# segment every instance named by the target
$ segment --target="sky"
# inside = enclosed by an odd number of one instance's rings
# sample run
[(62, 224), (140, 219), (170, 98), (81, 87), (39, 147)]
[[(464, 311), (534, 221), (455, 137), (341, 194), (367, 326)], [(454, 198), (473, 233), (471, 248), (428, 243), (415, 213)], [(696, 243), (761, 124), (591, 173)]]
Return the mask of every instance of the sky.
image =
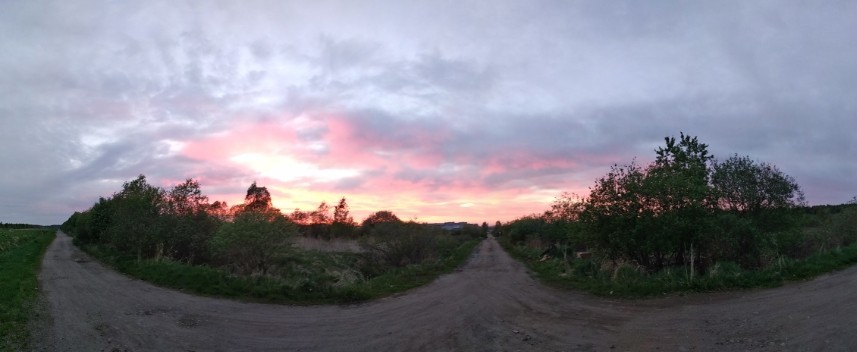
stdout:
[(493, 222), (545, 211), (562, 191), (588, 195), (588, 188), (615, 163), (650, 163), (665, 136), (696, 135), (718, 159), (737, 154), (774, 165), (800, 183), (809, 204), (841, 204), (857, 195), (857, 2), (851, 1), (275, 1), (60, 1), (0, 1), (0, 221), (55, 225), (121, 189), (121, 184), (143, 173), (152, 184), (166, 189), (190, 177), (198, 180), (208, 198), (238, 205), (252, 181), (268, 188), (276, 206), (287, 212), (313, 209), (321, 202), (334, 203), (345, 196), (357, 221), (375, 210), (391, 210), (405, 220)]

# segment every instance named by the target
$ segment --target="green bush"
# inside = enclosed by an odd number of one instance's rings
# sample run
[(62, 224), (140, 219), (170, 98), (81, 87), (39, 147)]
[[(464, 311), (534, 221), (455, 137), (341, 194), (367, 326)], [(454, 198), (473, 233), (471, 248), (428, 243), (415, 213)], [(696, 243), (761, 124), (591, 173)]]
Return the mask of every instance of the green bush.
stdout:
[(278, 213), (272, 213), (248, 211), (237, 214), (233, 221), (223, 224), (212, 239), (210, 245), (213, 254), (234, 272), (244, 275), (258, 274), (265, 275), (274, 263), (275, 256), (282, 254), (291, 247), (293, 237), (296, 233), (296, 227), (284, 217)]

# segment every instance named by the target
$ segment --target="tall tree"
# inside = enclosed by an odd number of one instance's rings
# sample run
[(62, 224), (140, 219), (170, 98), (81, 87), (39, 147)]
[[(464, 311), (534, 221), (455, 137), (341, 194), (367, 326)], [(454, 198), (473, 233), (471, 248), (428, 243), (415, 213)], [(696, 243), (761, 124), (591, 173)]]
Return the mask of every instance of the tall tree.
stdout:
[(333, 223), (353, 225), (354, 221), (349, 213), (349, 207), (346, 201), (346, 198), (343, 197), (339, 202), (334, 208)]
[(202, 194), (201, 188), (198, 181), (188, 178), (182, 183), (173, 187), (167, 194), (167, 204), (168, 212), (177, 215), (191, 215), (202, 211), (206, 211), (209, 207), (208, 201), (208, 197)]
[(254, 181), (248, 189), (245, 197), (244, 210), (247, 211), (264, 212), (273, 209), (271, 196), (266, 187), (259, 187), (255, 181)]

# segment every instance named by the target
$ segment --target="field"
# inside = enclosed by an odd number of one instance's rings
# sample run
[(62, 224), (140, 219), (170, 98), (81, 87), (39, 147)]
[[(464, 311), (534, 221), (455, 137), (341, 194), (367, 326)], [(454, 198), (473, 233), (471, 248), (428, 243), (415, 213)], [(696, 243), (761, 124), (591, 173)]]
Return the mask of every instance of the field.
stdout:
[(26, 350), (30, 344), (29, 325), (32, 311), (39, 295), (39, 285), (37, 279), (39, 269), (44, 252), (54, 238), (54, 231), (37, 229), (20, 230), (0, 229), (0, 350)]

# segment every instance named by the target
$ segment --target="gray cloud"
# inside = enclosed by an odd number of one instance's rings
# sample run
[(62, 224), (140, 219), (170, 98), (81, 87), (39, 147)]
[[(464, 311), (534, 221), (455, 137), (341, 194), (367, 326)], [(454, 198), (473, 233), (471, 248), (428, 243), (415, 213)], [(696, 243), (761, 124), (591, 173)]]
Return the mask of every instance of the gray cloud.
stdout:
[[(458, 168), (431, 170), (400, 161), (401, 165), (373, 169), (330, 186), (336, 190), (358, 189), (382, 174), (435, 187), (557, 188), (589, 183), (613, 162), (648, 161), (664, 136), (685, 132), (698, 136), (721, 158), (737, 153), (775, 164), (802, 183), (810, 203), (840, 203), (857, 194), (853, 157), (857, 152), (857, 100), (857, 48), (857, 4), (847, 1), (804, 3), (787, 1), (667, 2), (463, 2), (333, 2), (167, 2), (40, 1), (0, 3), (0, 165), (0, 221), (56, 223), (142, 172), (154, 180), (175, 180), (190, 176), (242, 181), (256, 176), (227, 162), (208, 164), (175, 153), (175, 144), (216, 134), (243, 123), (286, 120), (319, 111), (337, 111), (359, 128), (353, 137), (363, 145), (390, 152), (433, 157)], [(302, 143), (311, 144), (326, 135), (326, 126), (313, 126), (296, 132)], [(484, 172), (495, 161), (516, 167), (507, 171)], [(314, 157), (321, 158), (332, 151), (320, 150)]]

